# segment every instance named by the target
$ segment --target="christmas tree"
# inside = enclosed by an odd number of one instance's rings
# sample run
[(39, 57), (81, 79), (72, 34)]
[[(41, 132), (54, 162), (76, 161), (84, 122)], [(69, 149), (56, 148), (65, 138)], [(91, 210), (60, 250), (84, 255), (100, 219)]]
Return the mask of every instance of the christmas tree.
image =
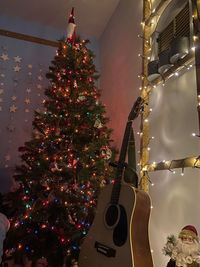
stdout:
[(93, 220), (98, 194), (102, 186), (113, 181), (113, 171), (108, 164), (112, 154), (110, 146), (111, 141), (110, 137), (112, 130), (106, 126), (108, 119), (105, 115), (105, 107), (100, 100), (100, 90), (96, 88), (95, 82), (98, 77), (93, 62), (94, 55), (86, 46), (89, 41), (76, 41), (75, 36), (73, 9), (69, 19), (68, 36), (60, 40), (58, 49), (46, 76), (51, 84), (45, 91), (46, 98), (43, 102), (44, 106), (44, 112), (35, 112), (33, 123), (33, 138), (23, 146), (19, 148), (23, 164), (16, 168), (17, 173), (14, 177), (19, 184), (17, 198), (13, 201), (18, 203), (17, 210), (11, 220), (11, 227), (8, 233), (5, 245), (6, 252), (22, 263), (24, 257), (31, 259), (33, 267), (38, 259), (45, 258), (48, 266), (62, 266), (65, 261), (66, 266), (72, 266), (72, 262), (78, 258), (80, 244), (87, 232)]

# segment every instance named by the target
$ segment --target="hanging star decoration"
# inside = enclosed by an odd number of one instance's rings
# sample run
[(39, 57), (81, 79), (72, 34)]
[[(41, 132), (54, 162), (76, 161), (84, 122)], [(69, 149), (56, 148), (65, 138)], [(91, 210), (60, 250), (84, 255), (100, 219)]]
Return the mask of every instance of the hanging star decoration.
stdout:
[(4, 92), (4, 90), (2, 89), (0, 89), (0, 94), (3, 94)]
[(25, 112), (28, 113), (29, 111), (29, 109), (25, 109)]
[(13, 104), (10, 108), (10, 112), (16, 112), (17, 107), (14, 105)]
[(12, 100), (15, 101), (17, 97), (16, 96), (12, 96)]
[(8, 55), (9, 54), (4, 54), (4, 52), (1, 56), (1, 57), (4, 61), (9, 60)]
[(14, 57), (14, 61), (18, 63), (20, 63), (22, 59), (23, 58), (18, 57), (20, 56), (15, 56), (17, 57)]
[(32, 65), (30, 64), (29, 63), (28, 68), (32, 69)]
[(30, 87), (29, 89), (28, 87), (26, 90), (27, 93), (30, 93), (31, 91)]
[(30, 99), (27, 98), (25, 101), (26, 104), (30, 104)]
[(21, 68), (21, 67), (17, 65), (13, 67), (13, 69), (15, 72), (19, 72)]
[(41, 84), (38, 84), (37, 87), (39, 89), (43, 88), (42, 87)]

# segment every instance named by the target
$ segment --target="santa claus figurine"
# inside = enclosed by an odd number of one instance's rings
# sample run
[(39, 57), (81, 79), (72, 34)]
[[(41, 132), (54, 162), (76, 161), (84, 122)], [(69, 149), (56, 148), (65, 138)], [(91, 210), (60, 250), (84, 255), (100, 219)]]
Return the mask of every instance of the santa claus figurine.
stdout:
[(168, 252), (167, 255), (170, 255), (171, 258), (167, 265), (167, 267), (200, 267), (200, 246), (197, 231), (195, 227), (191, 225), (188, 225), (183, 228), (182, 229), (178, 237), (178, 239), (174, 237), (173, 242), (169, 243), (169, 238), (165, 248), (165, 252), (167, 247)]

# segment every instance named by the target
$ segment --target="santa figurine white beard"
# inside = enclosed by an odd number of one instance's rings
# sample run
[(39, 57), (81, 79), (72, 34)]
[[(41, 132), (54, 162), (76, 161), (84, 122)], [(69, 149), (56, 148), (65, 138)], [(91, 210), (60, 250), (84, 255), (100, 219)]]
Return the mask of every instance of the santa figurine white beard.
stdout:
[(193, 262), (200, 263), (200, 245), (197, 240), (193, 239), (193, 241), (183, 241), (183, 240), (179, 238), (176, 244), (172, 250), (172, 260), (173, 258), (176, 262), (176, 266), (186, 267)]

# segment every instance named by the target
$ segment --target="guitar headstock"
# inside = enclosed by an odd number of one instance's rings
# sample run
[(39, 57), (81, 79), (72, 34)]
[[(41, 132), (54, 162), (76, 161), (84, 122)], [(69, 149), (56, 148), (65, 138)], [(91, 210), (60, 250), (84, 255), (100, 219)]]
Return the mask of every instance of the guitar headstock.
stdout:
[(133, 106), (128, 118), (129, 121), (131, 121), (138, 117), (139, 114), (142, 109), (143, 106), (145, 101), (144, 100), (144, 99), (140, 97), (139, 96)]

